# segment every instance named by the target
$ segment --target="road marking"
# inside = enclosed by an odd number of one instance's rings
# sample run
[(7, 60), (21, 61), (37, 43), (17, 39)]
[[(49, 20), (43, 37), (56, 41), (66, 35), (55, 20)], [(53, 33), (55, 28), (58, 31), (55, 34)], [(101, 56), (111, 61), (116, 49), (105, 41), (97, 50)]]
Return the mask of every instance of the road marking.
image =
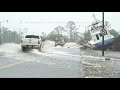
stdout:
[(13, 66), (19, 64), (23, 63), (24, 62), (28, 62), (26, 61), (20, 61), (22, 62), (18, 62), (16, 63), (3, 66), (0, 67), (0, 69), (1, 69)]

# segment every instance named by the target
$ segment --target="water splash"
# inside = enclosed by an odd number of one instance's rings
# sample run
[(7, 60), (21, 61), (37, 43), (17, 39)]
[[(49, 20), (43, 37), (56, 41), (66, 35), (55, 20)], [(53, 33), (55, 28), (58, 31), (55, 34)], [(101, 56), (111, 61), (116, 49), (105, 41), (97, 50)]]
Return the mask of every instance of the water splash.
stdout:
[(21, 51), (21, 47), (20, 44), (8, 43), (4, 43), (6, 44), (2, 44), (0, 47), (0, 53), (8, 54), (12, 53), (16, 53)]

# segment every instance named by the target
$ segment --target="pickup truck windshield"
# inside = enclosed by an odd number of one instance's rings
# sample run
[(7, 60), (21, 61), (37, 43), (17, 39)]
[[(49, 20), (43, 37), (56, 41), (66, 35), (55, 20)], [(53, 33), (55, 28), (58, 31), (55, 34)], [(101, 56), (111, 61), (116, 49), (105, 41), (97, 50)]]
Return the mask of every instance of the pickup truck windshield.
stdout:
[(32, 35), (28, 35), (24, 38), (38, 38), (39, 40), (39, 36)]

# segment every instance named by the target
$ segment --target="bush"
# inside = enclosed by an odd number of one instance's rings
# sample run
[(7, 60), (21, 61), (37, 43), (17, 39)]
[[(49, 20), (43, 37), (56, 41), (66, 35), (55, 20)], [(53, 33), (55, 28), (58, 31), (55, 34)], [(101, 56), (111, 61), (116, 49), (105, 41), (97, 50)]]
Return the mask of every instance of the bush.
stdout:
[(112, 46), (111, 50), (118, 51), (120, 51), (120, 36), (118, 37), (117, 37), (114, 45)]

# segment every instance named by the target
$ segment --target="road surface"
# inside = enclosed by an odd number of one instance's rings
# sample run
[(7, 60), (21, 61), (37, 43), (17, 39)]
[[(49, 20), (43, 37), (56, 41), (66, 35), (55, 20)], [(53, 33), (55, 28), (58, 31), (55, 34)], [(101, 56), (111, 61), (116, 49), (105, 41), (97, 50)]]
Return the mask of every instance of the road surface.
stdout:
[(112, 51), (105, 52), (106, 56), (107, 57), (112, 56), (109, 58), (111, 59), (106, 61), (105, 58), (106, 57), (101, 57), (101, 51), (93, 51), (89, 50), (83, 51), (85, 50), (80, 50), (79, 46), (74, 43), (68, 43), (63, 47), (57, 46), (59, 47), (54, 47), (54, 42), (50, 41), (45, 41), (43, 44), (42, 48), (42, 52), (38, 52), (38, 51), (34, 49), (26, 52), (22, 52), (19, 44), (15, 44), (11, 43), (1, 45), (0, 48), (0, 78), (119, 78), (120, 76), (120, 65), (119, 52), (110, 52)]

